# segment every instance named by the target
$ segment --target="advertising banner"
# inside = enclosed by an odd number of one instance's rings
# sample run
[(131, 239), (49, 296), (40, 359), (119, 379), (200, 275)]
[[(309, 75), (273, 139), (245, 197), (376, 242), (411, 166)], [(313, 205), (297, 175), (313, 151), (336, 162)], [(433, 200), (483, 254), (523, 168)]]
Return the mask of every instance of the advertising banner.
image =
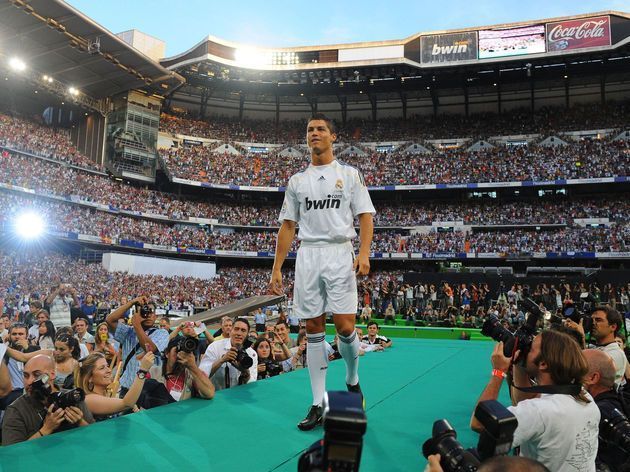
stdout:
[(499, 57), (541, 53), (545, 52), (545, 25), (534, 25), (530, 26), (506, 29), (486, 30), (479, 31), (479, 59), (485, 59)]
[(611, 42), (610, 21), (608, 16), (602, 16), (582, 19), (550, 23), (546, 25), (547, 48), (549, 52), (587, 48), (602, 46), (609, 46)]
[(446, 63), (467, 60), (473, 60), (477, 59), (477, 39), (476, 32), (469, 32), (465, 33), (457, 33), (438, 35), (423, 36), (421, 39), (421, 62), (424, 64), (429, 64)]

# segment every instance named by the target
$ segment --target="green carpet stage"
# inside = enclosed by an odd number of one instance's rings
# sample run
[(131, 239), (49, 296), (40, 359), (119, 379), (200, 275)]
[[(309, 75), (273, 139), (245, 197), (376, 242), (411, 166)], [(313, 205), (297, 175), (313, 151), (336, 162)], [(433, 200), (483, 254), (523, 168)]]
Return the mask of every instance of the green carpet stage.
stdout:
[[(306, 433), (298, 431), (296, 424), (305, 414), (311, 399), (308, 371), (303, 370), (219, 393), (212, 401), (192, 400), (130, 415), (76, 430), (0, 449), (0, 470), (4, 472), (74, 470), (96, 471), (137, 470), (182, 471), (296, 471), (299, 453), (324, 434), (322, 428)], [(368, 424), (362, 459), (361, 471), (422, 471), (426, 462), (421, 455), (421, 445), (430, 434), (433, 420), (447, 418), (458, 432), (458, 437), (466, 447), (476, 445), (477, 438), (468, 425), (471, 411), (489, 376), (492, 343), (422, 339), (394, 339), (394, 346), (385, 352), (369, 353), (361, 359), (361, 383), (366, 396)], [(328, 389), (345, 389), (343, 360), (331, 363), (328, 373)], [(508, 391), (504, 388), (502, 400), (506, 403)]]

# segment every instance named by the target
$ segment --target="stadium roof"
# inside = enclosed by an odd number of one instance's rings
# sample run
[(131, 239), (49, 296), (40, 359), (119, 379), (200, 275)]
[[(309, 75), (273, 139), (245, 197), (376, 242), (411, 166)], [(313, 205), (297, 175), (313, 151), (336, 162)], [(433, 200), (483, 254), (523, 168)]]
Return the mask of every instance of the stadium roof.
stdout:
[(132, 89), (141, 88), (164, 96), (181, 85), (185, 80), (176, 73), (168, 70), (129, 45), (109, 31), (61, 0), (0, 0), (0, 61), (5, 62), (11, 57), (19, 57), (31, 71), (49, 76), (66, 87), (73, 86), (83, 94), (98, 100)]
[(208, 106), (222, 112), (237, 109), (242, 116), (244, 108), (262, 110), (276, 109), (276, 117), (283, 103), (286, 111), (292, 113), (307, 102), (313, 111), (324, 102), (329, 107), (340, 101), (342, 110), (348, 97), (365, 108), (376, 110), (376, 101), (393, 103), (399, 100), (430, 98), (435, 107), (440, 101), (439, 95), (467, 94), (469, 90), (480, 96), (496, 94), (497, 90), (584, 86), (585, 82), (600, 85), (604, 74), (608, 80), (628, 82), (630, 74), (630, 14), (621, 12), (607, 11), (580, 15), (444, 31), (422, 32), (399, 40), (286, 48), (254, 48), (209, 36), (187, 51), (160, 61), (162, 65), (181, 74), (187, 83), (171, 95), (173, 106), (199, 106), (202, 117)]

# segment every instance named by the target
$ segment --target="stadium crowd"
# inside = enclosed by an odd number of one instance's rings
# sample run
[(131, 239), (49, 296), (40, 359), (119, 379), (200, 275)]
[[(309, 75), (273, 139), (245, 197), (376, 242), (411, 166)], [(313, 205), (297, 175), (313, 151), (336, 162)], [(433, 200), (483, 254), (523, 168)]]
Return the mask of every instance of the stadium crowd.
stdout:
[[(370, 186), (433, 184), (453, 184), (475, 182), (549, 181), (560, 179), (593, 178), (628, 175), (628, 153), (630, 145), (627, 141), (584, 141), (563, 146), (537, 146), (497, 147), (489, 150), (469, 151), (461, 149), (437, 151), (427, 154), (416, 154), (405, 151), (357, 153), (345, 153), (341, 160), (360, 169), (364, 176), (366, 184)], [(290, 176), (307, 166), (307, 160), (303, 157), (280, 157), (273, 153), (237, 156), (199, 145), (174, 148), (159, 151), (172, 176), (194, 181), (228, 185), (247, 185), (277, 187), (285, 186)]]
[[(118, 244), (121, 239), (172, 247), (191, 247), (207, 249), (240, 251), (275, 252), (276, 233), (272, 231), (235, 231), (224, 229), (213, 230), (195, 225), (171, 224), (128, 216), (116, 215), (71, 204), (21, 196), (0, 191), (0, 222), (8, 229), (28, 209), (39, 213), (47, 223), (49, 230), (66, 233), (71, 232), (99, 237), (102, 242)], [(541, 230), (522, 230), (466, 232), (461, 231), (420, 233), (405, 235), (395, 231), (376, 232), (372, 248), (374, 252), (423, 253), (447, 252), (452, 253), (471, 252), (488, 253), (565, 252), (571, 251), (588, 252), (624, 252), (630, 247), (630, 226), (626, 222), (603, 228), (582, 228), (572, 227)], [(295, 251), (299, 244), (294, 240), (291, 250)]]
[[(218, 220), (220, 224), (263, 226), (278, 226), (278, 204), (215, 202), (210, 203), (172, 194), (136, 187), (98, 175), (92, 174), (12, 153), (0, 157), (0, 182), (31, 189), (38, 194), (66, 197), (72, 196), (73, 200), (96, 203), (124, 210), (162, 215), (175, 220), (198, 217)], [(558, 224), (571, 224), (574, 218), (593, 218), (606, 217), (616, 221), (628, 220), (629, 203), (624, 199), (614, 199), (602, 204), (601, 200), (588, 199), (574, 200), (556, 200), (537, 203), (476, 201), (462, 202), (406, 202), (397, 204), (376, 202), (377, 214), (375, 218), (375, 226), (407, 226), (428, 225), (436, 221), (462, 221), (466, 224), (515, 224), (519, 223)]]
[[(592, 129), (618, 128), (629, 121), (630, 109), (627, 102), (608, 102), (605, 107), (598, 104), (575, 105), (570, 108), (558, 107), (543, 107), (532, 114), (531, 110), (522, 109), (507, 111), (499, 115), (494, 113), (471, 114), (468, 118), (462, 115), (413, 116), (406, 120), (398, 118), (379, 118), (376, 122), (366, 119), (349, 119), (345, 126), (338, 124), (338, 137), (340, 142), (359, 142), (414, 141), (419, 139), (470, 138), (487, 138), (493, 136), (529, 134), (550, 134), (565, 131)], [(291, 144), (304, 142), (304, 121), (281, 121), (277, 127), (273, 120), (245, 120), (240, 123), (233, 118), (219, 117), (201, 120), (179, 113), (161, 113), (160, 130), (168, 133), (222, 140), (268, 143)]]
[(12, 149), (24, 151), (61, 162), (93, 170), (103, 171), (103, 168), (78, 151), (71, 141), (68, 130), (49, 127), (20, 117), (0, 113), (0, 146), (5, 146)]

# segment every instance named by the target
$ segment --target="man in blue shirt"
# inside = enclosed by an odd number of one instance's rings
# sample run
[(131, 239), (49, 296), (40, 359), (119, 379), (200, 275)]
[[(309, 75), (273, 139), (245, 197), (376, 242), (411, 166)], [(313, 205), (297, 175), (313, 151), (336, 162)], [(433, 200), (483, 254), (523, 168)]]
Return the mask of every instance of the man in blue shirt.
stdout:
[[(155, 304), (142, 295), (122, 305), (107, 316), (106, 321), (110, 328), (114, 333), (114, 338), (121, 343), (122, 349), (123, 372), (120, 378), (121, 398), (127, 393), (139, 370), (139, 361), (148, 350), (156, 355), (155, 365), (159, 365), (160, 353), (168, 346), (169, 334), (166, 330), (153, 327), (156, 319)], [(133, 306), (137, 307), (136, 312), (132, 319), (132, 327), (118, 321), (125, 317), (125, 313)]]
[(267, 315), (263, 312), (261, 308), (260, 308), (255, 311), (254, 318), (255, 323), (256, 331), (260, 333), (265, 331), (265, 327), (267, 319)]

